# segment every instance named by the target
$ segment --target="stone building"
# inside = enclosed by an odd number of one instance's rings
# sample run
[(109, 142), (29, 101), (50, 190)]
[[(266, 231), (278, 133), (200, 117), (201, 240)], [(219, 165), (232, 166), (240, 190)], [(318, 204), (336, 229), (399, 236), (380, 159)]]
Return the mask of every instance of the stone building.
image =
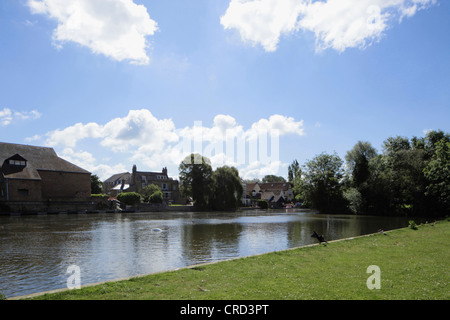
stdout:
[(141, 193), (144, 188), (151, 184), (159, 186), (163, 194), (164, 201), (168, 203), (180, 203), (181, 200), (179, 190), (179, 182), (176, 180), (168, 176), (167, 168), (163, 168), (161, 172), (137, 171), (136, 165), (134, 165), (131, 174), (127, 172), (113, 175), (103, 182), (104, 192), (112, 196), (116, 196), (119, 192), (136, 192)]
[(154, 184), (160, 187), (163, 194), (164, 201), (168, 202), (179, 203), (180, 198), (179, 189), (179, 182), (172, 178), (168, 177), (167, 168), (163, 168), (161, 172), (153, 172), (137, 171), (136, 165), (134, 165), (132, 171), (130, 181), (130, 188), (126, 191), (131, 191), (138, 192), (142, 191), (145, 187), (151, 184)]

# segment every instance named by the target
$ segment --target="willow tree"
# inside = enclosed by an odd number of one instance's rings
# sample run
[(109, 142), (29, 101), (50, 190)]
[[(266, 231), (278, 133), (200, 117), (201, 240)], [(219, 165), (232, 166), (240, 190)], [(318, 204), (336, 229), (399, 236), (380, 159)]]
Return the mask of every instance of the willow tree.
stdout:
[(224, 167), (217, 168), (213, 173), (213, 187), (214, 191), (213, 195), (212, 208), (215, 210), (232, 210), (236, 209), (241, 205), (243, 192), (243, 188), (241, 180), (239, 177), (239, 171), (234, 167), (222, 166)]
[(194, 154), (192, 153), (183, 160), (179, 166), (180, 189), (184, 196), (192, 198), (196, 207), (201, 210), (208, 209), (210, 208), (213, 194), (213, 190), (212, 169), (210, 160), (206, 157), (204, 157), (199, 154)]

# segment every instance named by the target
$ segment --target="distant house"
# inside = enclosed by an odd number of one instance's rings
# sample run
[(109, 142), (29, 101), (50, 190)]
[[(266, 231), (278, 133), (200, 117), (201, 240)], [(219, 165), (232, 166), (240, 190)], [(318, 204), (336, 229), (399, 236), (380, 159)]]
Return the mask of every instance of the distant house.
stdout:
[(103, 192), (111, 196), (116, 197), (117, 195), (130, 187), (131, 175), (128, 171), (123, 173), (115, 174), (103, 182)]
[(157, 172), (137, 171), (136, 165), (134, 165), (131, 174), (127, 172), (126, 173), (116, 174), (104, 181), (104, 189), (106, 186), (107, 193), (112, 196), (116, 196), (119, 192), (140, 192), (146, 187), (151, 184), (159, 186), (163, 194), (163, 199), (167, 202), (180, 203), (179, 183), (178, 181), (168, 176), (167, 168), (163, 168), (161, 172)]
[(59, 157), (52, 148), (25, 145), (6, 143), (0, 143), (0, 202), (15, 201), (21, 202), (58, 200), (59, 201), (78, 201), (89, 200), (91, 195), (91, 173)]
[(246, 199), (251, 199), (253, 203), (258, 200), (262, 199), (268, 201), (271, 207), (282, 206), (286, 203), (293, 201), (293, 194), (290, 182), (279, 182), (277, 183), (247, 183), (245, 192), (246, 194)]

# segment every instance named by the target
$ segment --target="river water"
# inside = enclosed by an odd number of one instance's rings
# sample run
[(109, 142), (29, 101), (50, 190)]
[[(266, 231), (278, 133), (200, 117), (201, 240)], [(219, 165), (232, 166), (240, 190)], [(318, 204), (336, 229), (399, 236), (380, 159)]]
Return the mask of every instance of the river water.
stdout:
[(79, 266), (81, 281), (81, 285), (178, 268), (201, 263), (252, 255), (291, 248), (310, 244), (316, 241), (311, 235), (313, 230), (325, 235), (325, 240), (332, 240), (377, 232), (380, 229), (387, 230), (408, 226), (408, 219), (398, 217), (392, 218), (367, 216), (319, 214), (309, 210), (287, 209), (276, 211), (250, 211), (219, 213), (215, 212), (193, 213), (189, 212), (151, 213), (66, 214), (26, 216), (0, 216), (0, 293), (11, 297), (67, 287), (67, 281), (71, 274), (67, 273), (69, 265)]

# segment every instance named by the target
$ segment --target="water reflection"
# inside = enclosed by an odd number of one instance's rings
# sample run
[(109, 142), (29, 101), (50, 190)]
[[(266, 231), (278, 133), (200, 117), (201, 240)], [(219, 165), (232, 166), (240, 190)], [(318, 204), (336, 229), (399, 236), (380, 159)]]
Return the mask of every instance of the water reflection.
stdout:
[(225, 213), (180, 213), (160, 214), (156, 213), (60, 215), (9, 217), (0, 217), (0, 291), (9, 297), (66, 287), (68, 275), (66, 271), (68, 266), (74, 264), (81, 268), (81, 283), (85, 284), (177, 268), (194, 264), (257, 254), (290, 248), (309, 244), (315, 241), (311, 236), (312, 230), (324, 234), (327, 240), (337, 239), (375, 232), (379, 229), (387, 230), (407, 226), (407, 218), (366, 217), (345, 215), (325, 215), (303, 210), (297, 211), (257, 211)]

